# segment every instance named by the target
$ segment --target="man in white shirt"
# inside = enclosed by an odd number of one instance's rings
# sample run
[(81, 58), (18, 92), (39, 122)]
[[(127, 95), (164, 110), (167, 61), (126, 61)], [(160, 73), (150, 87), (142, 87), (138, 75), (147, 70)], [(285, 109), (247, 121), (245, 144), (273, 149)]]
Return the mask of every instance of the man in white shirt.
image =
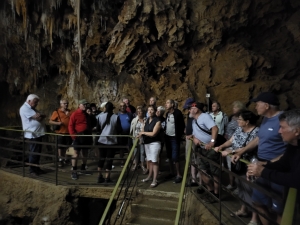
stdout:
[[(34, 94), (30, 94), (27, 98), (26, 102), (21, 106), (20, 110), (20, 114), (22, 122), (22, 126), (24, 131), (24, 138), (32, 141), (33, 142), (42, 142), (42, 139), (45, 134), (45, 127), (44, 120), (46, 116), (40, 113), (36, 108), (39, 102), (39, 97)], [(30, 152), (37, 153), (41, 153), (42, 148), (42, 144), (30, 143), (29, 148)], [(44, 172), (38, 167), (34, 166), (30, 166), (30, 174), (33, 176), (37, 176)], [(34, 164), (39, 164), (40, 155), (36, 155), (30, 154), (29, 157), (29, 163)]]
[(212, 112), (210, 114), (218, 128), (219, 129), (218, 134), (223, 135), (224, 135), (226, 125), (228, 124), (228, 119), (227, 115), (223, 112), (221, 110), (221, 106), (219, 102), (215, 101), (213, 101), (212, 104)]

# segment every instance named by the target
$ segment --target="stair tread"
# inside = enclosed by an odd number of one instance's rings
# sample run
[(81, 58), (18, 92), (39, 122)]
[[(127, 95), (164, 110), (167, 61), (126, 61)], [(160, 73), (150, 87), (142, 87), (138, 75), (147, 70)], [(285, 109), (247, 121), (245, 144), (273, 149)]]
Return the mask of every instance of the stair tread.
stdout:
[[(136, 217), (131, 220), (131, 221), (126, 224), (131, 225), (154, 225), (152, 224), (159, 225), (165, 225), (174, 224), (174, 220), (161, 219), (146, 217)], [(174, 218), (175, 220), (175, 217)]]
[(154, 199), (146, 197), (146, 198), (144, 197), (136, 202), (131, 205), (139, 205), (143, 207), (155, 208), (168, 209), (177, 209), (178, 201), (171, 201), (163, 199), (162, 200), (158, 199)]

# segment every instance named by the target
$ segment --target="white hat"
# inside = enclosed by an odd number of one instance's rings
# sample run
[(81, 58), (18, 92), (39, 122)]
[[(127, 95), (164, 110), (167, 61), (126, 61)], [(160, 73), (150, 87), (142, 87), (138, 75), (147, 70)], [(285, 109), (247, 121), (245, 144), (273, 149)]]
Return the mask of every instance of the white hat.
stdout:
[(102, 108), (105, 107), (105, 106), (107, 102), (102, 102), (104, 103), (101, 103), (100, 107)]

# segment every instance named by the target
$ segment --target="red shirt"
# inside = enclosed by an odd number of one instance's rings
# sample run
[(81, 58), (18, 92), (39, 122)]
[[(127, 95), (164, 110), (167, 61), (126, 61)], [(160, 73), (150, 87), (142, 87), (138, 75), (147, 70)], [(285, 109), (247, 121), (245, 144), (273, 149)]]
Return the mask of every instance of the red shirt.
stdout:
[[(84, 112), (80, 109), (78, 109), (74, 112), (73, 112), (70, 118), (69, 125), (69, 131), (70, 135), (74, 135), (77, 133), (85, 131), (88, 129), (88, 124), (85, 112)], [(75, 136), (72, 136), (73, 139), (75, 139)]]

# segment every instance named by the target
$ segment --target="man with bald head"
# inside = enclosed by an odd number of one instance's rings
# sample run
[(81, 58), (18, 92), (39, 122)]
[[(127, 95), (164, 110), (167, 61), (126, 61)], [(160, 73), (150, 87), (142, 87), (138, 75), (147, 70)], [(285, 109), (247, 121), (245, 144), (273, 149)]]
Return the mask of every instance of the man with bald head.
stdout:
[[(39, 102), (39, 97), (35, 94), (30, 94), (27, 98), (26, 102), (22, 106), (20, 109), (20, 114), (22, 122), (22, 126), (24, 131), (24, 138), (33, 142), (42, 142), (43, 137), (45, 133), (46, 128), (45, 127), (44, 120), (46, 116), (39, 112), (36, 108)], [(30, 143), (29, 146), (29, 151), (33, 153), (41, 153), (42, 148), (42, 144)], [(37, 176), (44, 172), (38, 167), (30, 165), (30, 171), (29, 171), (32, 176)], [(36, 155), (30, 154), (29, 157), (29, 163), (34, 164), (39, 164), (40, 159), (40, 155)]]

